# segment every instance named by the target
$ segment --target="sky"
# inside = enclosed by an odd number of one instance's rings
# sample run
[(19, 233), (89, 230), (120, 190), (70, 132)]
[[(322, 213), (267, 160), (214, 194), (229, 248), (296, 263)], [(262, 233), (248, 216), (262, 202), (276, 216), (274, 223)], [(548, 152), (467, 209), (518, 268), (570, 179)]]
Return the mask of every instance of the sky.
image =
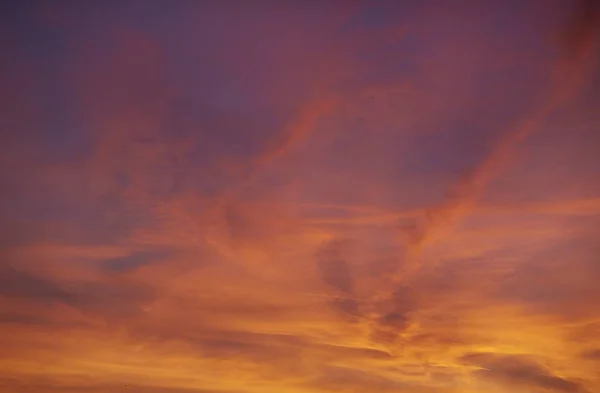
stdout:
[(2, 1), (0, 16), (0, 270), (0, 392), (13, 393), (600, 393), (600, 128), (600, 4), (594, 0), (450, 0), (446, 1), (258, 0)]

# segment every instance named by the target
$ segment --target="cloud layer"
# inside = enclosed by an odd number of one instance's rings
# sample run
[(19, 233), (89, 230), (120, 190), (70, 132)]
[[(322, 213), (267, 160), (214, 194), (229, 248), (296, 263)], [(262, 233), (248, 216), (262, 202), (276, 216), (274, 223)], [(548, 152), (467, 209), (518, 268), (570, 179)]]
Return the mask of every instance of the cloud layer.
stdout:
[(207, 393), (286, 392), (294, 393), (363, 392), (600, 392), (600, 348), (599, 229), (600, 222), (598, 81), (599, 8), (597, 1), (531, 1), (517, 3), (458, 1), (449, 6), (436, 2), (264, 2), (252, 4), (138, 1), (111, 4), (68, 2), (3, 5), (0, 44), (3, 51), (1, 107), (0, 344), (0, 390), (8, 392), (190, 392)]

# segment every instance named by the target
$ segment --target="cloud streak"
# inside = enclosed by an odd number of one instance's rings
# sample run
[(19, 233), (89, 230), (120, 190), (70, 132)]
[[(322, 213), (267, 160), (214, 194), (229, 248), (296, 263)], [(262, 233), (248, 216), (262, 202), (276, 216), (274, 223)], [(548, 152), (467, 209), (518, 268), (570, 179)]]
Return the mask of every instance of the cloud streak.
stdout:
[[(565, 45), (561, 50), (553, 76), (553, 85), (544, 101), (517, 126), (507, 131), (492, 148), (490, 153), (478, 165), (462, 176), (458, 182), (452, 184), (444, 201), (440, 204), (427, 209), (426, 218), (408, 231), (413, 244), (407, 256), (407, 260), (418, 260), (420, 251), (430, 242), (443, 235), (451, 226), (469, 213), (488, 185), (510, 162), (518, 146), (525, 140), (538, 131), (551, 114), (569, 102), (577, 93), (588, 76), (595, 63), (596, 50), (598, 45), (598, 31), (595, 22), (599, 13), (594, 2), (582, 1), (579, 8), (572, 17), (571, 25), (564, 31)], [(414, 261), (407, 264), (409, 270), (401, 275), (411, 275), (411, 270), (418, 269), (419, 262)]]

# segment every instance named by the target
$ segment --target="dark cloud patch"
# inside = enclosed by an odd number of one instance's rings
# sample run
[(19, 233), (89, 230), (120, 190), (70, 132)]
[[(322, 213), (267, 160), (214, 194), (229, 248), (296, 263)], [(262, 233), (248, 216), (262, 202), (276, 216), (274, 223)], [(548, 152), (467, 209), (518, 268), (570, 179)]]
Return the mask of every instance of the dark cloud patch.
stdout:
[(582, 353), (581, 356), (583, 359), (590, 360), (600, 361), (600, 349), (595, 349), (593, 350), (589, 350)]
[[(84, 313), (110, 318), (119, 318), (139, 312), (143, 306), (156, 298), (158, 294), (154, 288), (147, 285), (128, 280), (108, 279), (104, 281), (96, 281), (92, 282), (63, 280), (57, 282), (23, 270), (14, 268), (6, 263), (0, 266), (0, 297), (18, 300), (32, 301), (41, 304), (48, 303), (61, 304), (72, 307)], [(40, 316), (32, 316), (11, 314), (0, 316), (6, 322), (13, 322), (23, 324), (47, 324)]]
[(334, 356), (347, 359), (358, 358), (363, 359), (384, 360), (388, 360), (394, 357), (389, 353), (381, 350), (369, 348), (360, 348), (348, 347), (326, 344), (315, 344), (315, 347), (325, 349), (329, 353), (333, 354)]
[(155, 288), (147, 285), (129, 281), (108, 280), (105, 282), (96, 282), (90, 283), (78, 282), (71, 286), (70, 291), (70, 298), (68, 304), (87, 314), (96, 315), (105, 318), (109, 320), (125, 318), (142, 312), (143, 307), (156, 299), (159, 295)]
[(74, 301), (73, 296), (63, 289), (57, 284), (52, 281), (28, 272), (19, 270), (7, 265), (0, 266), (0, 296), (11, 298), (16, 298), (46, 301), (53, 301), (67, 303)]
[(411, 313), (415, 311), (419, 306), (418, 300), (418, 294), (415, 293), (413, 288), (409, 286), (399, 286), (394, 292), (392, 298), (391, 311), (383, 316), (380, 320), (381, 325), (393, 328), (395, 330), (401, 331), (406, 328), (410, 320)]
[(237, 331), (233, 331), (218, 335), (194, 338), (190, 341), (188, 341), (201, 357), (215, 359), (243, 359), (270, 367), (271, 359), (286, 359), (285, 363), (292, 364), (297, 368), (301, 367), (301, 353), (303, 349), (310, 346), (310, 342), (293, 337), (290, 338), (276, 335), (250, 335)]
[(316, 264), (324, 283), (342, 293), (343, 297), (335, 298), (332, 302), (332, 306), (346, 315), (355, 316), (360, 316), (359, 305), (356, 299), (355, 285), (351, 270), (343, 254), (344, 248), (347, 244), (347, 241), (335, 240), (324, 244), (316, 253)]
[(327, 243), (318, 250), (316, 254), (318, 268), (321, 273), (321, 277), (326, 284), (348, 295), (354, 294), (354, 285), (349, 267), (346, 261), (343, 257), (342, 252), (345, 242), (339, 240), (335, 240)]
[(27, 310), (15, 312), (6, 311), (4, 312), (0, 311), (0, 326), (29, 327), (40, 328), (59, 329), (68, 328), (66, 329), (89, 327), (88, 323), (80, 321), (75, 321), (63, 318), (58, 318), (52, 313), (52, 309), (42, 311), (38, 310), (38, 311)]
[(397, 312), (392, 312), (385, 315), (380, 319), (380, 323), (386, 326), (394, 327), (396, 329), (401, 331), (405, 329), (409, 321), (408, 315)]
[(527, 387), (533, 389), (542, 389), (553, 392), (583, 392), (584, 390), (582, 386), (576, 382), (565, 379), (555, 375), (549, 370), (543, 367), (530, 358), (522, 356), (512, 355), (500, 355), (492, 353), (471, 353), (462, 357), (462, 361), (466, 364), (482, 367), (482, 369), (474, 372), (477, 378), (486, 381), (498, 382), (504, 384)]
[(360, 315), (360, 312), (358, 303), (355, 299), (345, 298), (337, 298), (332, 301), (332, 305), (337, 309), (350, 316), (355, 317)]
[[(135, 330), (135, 335), (145, 341), (183, 345), (190, 350), (194, 356), (211, 361), (229, 361), (234, 360), (260, 365), (263, 374), (275, 378), (280, 374), (282, 369), (298, 371), (306, 367), (304, 353), (314, 348), (314, 344), (309, 340), (299, 336), (283, 334), (255, 333), (250, 331), (221, 329), (199, 322), (194, 324), (169, 321), (158, 326), (154, 323), (147, 324)], [(273, 359), (278, 359), (274, 363)]]
[(38, 316), (15, 312), (5, 312), (0, 314), (0, 325), (4, 324), (17, 325), (40, 326), (46, 326), (53, 322), (45, 318)]
[(267, 365), (273, 358), (284, 359), (287, 364), (297, 364), (297, 367), (302, 367), (302, 352), (315, 352), (327, 358), (338, 359), (358, 359), (389, 360), (393, 358), (391, 354), (381, 350), (328, 344), (313, 341), (305, 337), (287, 334), (260, 333), (238, 330), (220, 330), (201, 324), (195, 326), (174, 324), (174, 326), (147, 326), (147, 330), (137, 332), (145, 335), (145, 339), (156, 340), (161, 342), (176, 341), (184, 342), (196, 351), (202, 357), (218, 359), (244, 358)]
[(26, 380), (15, 378), (4, 378), (0, 380), (0, 390), (4, 392), (13, 393), (27, 393), (31, 392), (48, 393), (108, 393), (106, 392), (148, 393), (238, 393), (234, 391), (215, 390), (200, 388), (196, 389), (186, 388), (180, 388), (157, 386), (147, 386), (125, 382), (122, 383), (100, 384), (91, 383), (87, 381), (79, 385), (73, 385), (65, 384), (50, 378), (38, 378)]
[(250, 353), (262, 349), (265, 354), (271, 353), (272, 348), (299, 348), (310, 345), (304, 337), (288, 334), (259, 333), (250, 331), (223, 329), (216, 328), (201, 322), (195, 324), (175, 323), (171, 322), (181, 322), (172, 320), (164, 324), (158, 323), (140, 328), (137, 332), (146, 339), (155, 340), (163, 342), (176, 341), (182, 341), (201, 352), (211, 353), (217, 357), (221, 354), (230, 355), (235, 352), (244, 353)]
[[(392, 298), (394, 311), (393, 310), (393, 314), (404, 315), (416, 309), (418, 305), (417, 300), (412, 288), (408, 286), (400, 286), (395, 290)], [(397, 318), (393, 317), (392, 320), (397, 320)]]
[(392, 295), (390, 304), (387, 305), (388, 311), (381, 316), (371, 336), (375, 341), (385, 343), (393, 343), (401, 332), (407, 328), (411, 319), (411, 313), (419, 307), (413, 289), (407, 286), (401, 286), (396, 289)]
[(144, 266), (159, 263), (176, 254), (176, 252), (170, 249), (159, 249), (157, 250), (150, 250), (137, 252), (130, 255), (105, 260), (103, 264), (103, 269), (109, 273), (125, 273), (133, 271)]
[(411, 344), (418, 346), (429, 346), (449, 348), (450, 347), (467, 347), (472, 345), (473, 340), (479, 338), (472, 335), (467, 336), (463, 333), (452, 330), (444, 331), (432, 333), (423, 333), (412, 336), (410, 340)]
[(578, 0), (573, 2), (573, 11), (562, 36), (565, 51), (567, 56), (571, 57), (581, 51), (582, 46), (586, 45), (588, 41), (600, 32), (600, 1), (596, 0)]
[(350, 271), (346, 261), (342, 260), (337, 256), (329, 255), (327, 256), (321, 256), (318, 260), (317, 264), (322, 275), (323, 281), (329, 285), (341, 291), (346, 294), (350, 295), (354, 293), (353, 284), (350, 275)]

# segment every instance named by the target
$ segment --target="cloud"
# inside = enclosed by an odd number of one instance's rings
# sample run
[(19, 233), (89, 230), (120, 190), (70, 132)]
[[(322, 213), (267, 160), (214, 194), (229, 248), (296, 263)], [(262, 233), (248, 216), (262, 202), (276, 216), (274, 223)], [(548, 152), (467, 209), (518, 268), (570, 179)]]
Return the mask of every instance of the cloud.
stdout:
[(117, 257), (109, 259), (103, 260), (103, 268), (110, 273), (124, 273), (133, 271), (141, 267), (166, 261), (172, 260), (176, 253), (171, 250), (148, 250), (134, 253), (130, 255)]
[(474, 353), (465, 355), (462, 360), (466, 363), (482, 367), (482, 369), (474, 372), (476, 378), (486, 381), (534, 389), (534, 391), (563, 392), (581, 392), (585, 390), (579, 383), (553, 375), (551, 371), (530, 360), (525, 357), (521, 357), (514, 355), (502, 355), (490, 353)]
[(316, 253), (316, 264), (324, 283), (337, 291), (339, 297), (335, 297), (332, 302), (332, 306), (346, 314), (355, 317), (360, 317), (359, 303), (356, 299), (356, 295), (354, 280), (350, 267), (343, 254), (347, 252), (346, 250), (348, 242), (337, 239), (329, 242), (321, 246)]
[[(39, 379), (27, 381), (6, 378), (0, 381), (0, 386), (5, 392), (12, 393), (22, 393), (29, 392), (33, 390), (42, 392), (55, 393), (72, 393), (76, 392), (95, 393), (99, 393), (118, 392), (123, 391), (135, 393), (156, 393), (160, 392), (171, 393), (213, 393), (224, 392), (221, 390), (210, 390), (199, 388), (174, 388), (166, 386), (145, 386), (141, 384), (121, 383), (123, 384), (92, 384), (88, 383), (69, 385), (50, 379), (47, 380)], [(226, 391), (226, 393), (238, 393), (234, 391)]]
[(514, 156), (518, 146), (525, 140), (538, 132), (549, 116), (572, 100), (580, 90), (580, 84), (582, 80), (589, 77), (591, 64), (593, 64), (597, 40), (587, 25), (583, 34), (588, 44), (578, 50), (576, 54), (563, 54), (555, 66), (555, 78), (550, 93), (540, 102), (536, 108), (503, 134), (492, 147), (490, 152), (480, 162), (460, 176), (459, 180), (451, 184), (444, 199), (428, 208), (424, 218), (403, 229), (410, 239), (403, 270), (396, 275), (392, 281), (391, 287), (402, 281), (410, 280), (411, 276), (423, 266), (422, 253), (424, 248), (443, 237), (462, 219), (473, 211), (474, 207), (492, 181), (507, 167)]
[[(9, 267), (4, 267), (0, 275), (1, 288), (0, 295), (6, 298), (37, 302), (53, 302), (59, 305), (65, 305), (76, 309), (85, 314), (110, 320), (118, 318), (129, 317), (141, 311), (142, 306), (155, 299), (157, 295), (155, 290), (149, 286), (126, 281), (121, 283), (116, 281), (92, 282), (63, 280), (58, 282), (41, 277), (35, 274), (22, 271)], [(25, 316), (16, 318), (25, 322), (27, 318), (37, 318), (34, 316)]]
[(44, 317), (37, 315), (31, 315), (27, 313), (23, 312), (4, 312), (0, 314), (0, 325), (20, 325), (40, 327), (46, 328), (54, 326), (63, 327), (74, 326), (69, 323), (60, 324), (50, 318)]
[(71, 302), (73, 299), (72, 295), (67, 292), (54, 282), (45, 278), (26, 272), (18, 270), (10, 266), (6, 265), (0, 267), (0, 295), (11, 298), (35, 299), (39, 301), (43, 301)]
[(380, 392), (405, 391), (409, 391), (409, 385), (391, 380), (381, 377), (375, 376), (352, 369), (347, 369), (340, 367), (328, 367), (318, 379), (314, 383), (315, 386), (326, 391), (331, 390), (345, 392), (357, 392), (364, 388), (375, 389)]
[[(18, 19), (2, 24), (6, 63), (2, 73), (1, 200), (0, 328), (1, 335), (0, 390), (66, 392), (246, 392), (385, 392), (458, 393), (522, 391), (591, 392), (596, 388), (598, 313), (597, 215), (600, 206), (591, 186), (573, 189), (571, 181), (556, 181), (555, 172), (580, 184), (595, 178), (593, 141), (585, 134), (596, 126), (593, 66), (594, 20), (586, 10), (565, 31), (561, 46), (545, 47), (546, 37), (556, 30), (568, 4), (462, 2), (456, 7), (424, 2), (396, 4), (286, 4), (239, 7), (148, 0), (116, 7), (85, 4), (21, 7)], [(546, 138), (566, 131), (568, 138)]]
[(596, 360), (600, 360), (600, 349), (595, 349), (597, 350), (590, 350), (583, 353), (582, 356), (585, 359)]
[(348, 265), (341, 254), (341, 249), (344, 242), (342, 241), (333, 241), (325, 245), (319, 250), (317, 252), (317, 265), (322, 275), (324, 282), (329, 285), (347, 295), (354, 295), (354, 285)]
[(594, 315), (599, 304), (597, 300), (599, 295), (595, 281), (600, 274), (600, 266), (597, 260), (598, 251), (597, 228), (598, 223), (594, 220), (590, 226), (573, 234), (566, 234), (545, 252), (533, 254), (530, 260), (516, 268), (513, 273), (499, 284), (495, 293), (503, 299), (522, 303), (526, 307), (541, 313), (571, 320), (578, 320), (590, 315)]
[(600, 7), (598, 2), (594, 0), (578, 0), (573, 2), (573, 8), (571, 17), (567, 25), (561, 35), (562, 42), (564, 46), (565, 56), (569, 58), (576, 58), (595, 44), (596, 35), (600, 32), (598, 25), (600, 21)]
[(132, 317), (143, 312), (143, 307), (157, 298), (158, 296), (157, 290), (150, 286), (133, 282), (116, 283), (111, 281), (103, 283), (89, 283), (81, 282), (71, 288), (73, 299), (70, 304), (85, 314), (89, 314), (107, 319), (109, 321)]

